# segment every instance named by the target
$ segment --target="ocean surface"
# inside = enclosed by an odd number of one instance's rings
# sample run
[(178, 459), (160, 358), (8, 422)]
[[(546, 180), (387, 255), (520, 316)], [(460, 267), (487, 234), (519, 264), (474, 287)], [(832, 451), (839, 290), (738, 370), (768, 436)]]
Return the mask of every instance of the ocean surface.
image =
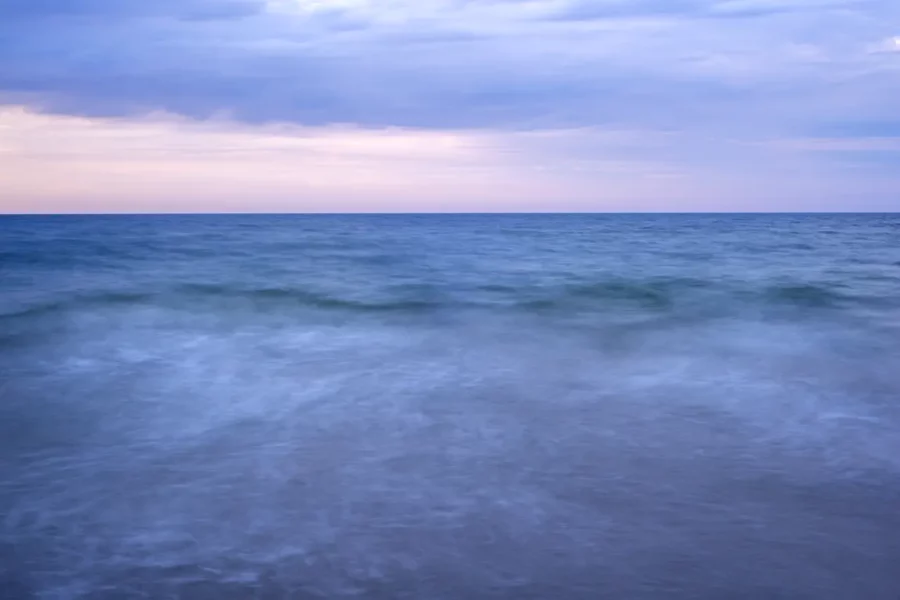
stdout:
[(900, 215), (108, 216), (0, 217), (0, 599), (185, 599), (586, 600), (898, 600), (900, 590)]

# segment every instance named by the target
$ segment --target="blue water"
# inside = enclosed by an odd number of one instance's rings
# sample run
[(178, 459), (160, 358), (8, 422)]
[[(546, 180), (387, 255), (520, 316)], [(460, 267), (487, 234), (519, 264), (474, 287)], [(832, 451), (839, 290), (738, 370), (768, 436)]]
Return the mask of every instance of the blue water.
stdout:
[(650, 215), (397, 216), (206, 216), (0, 217), (0, 599), (91, 599), (381, 598), (386, 599), (835, 599), (898, 600), (900, 592), (900, 215)]

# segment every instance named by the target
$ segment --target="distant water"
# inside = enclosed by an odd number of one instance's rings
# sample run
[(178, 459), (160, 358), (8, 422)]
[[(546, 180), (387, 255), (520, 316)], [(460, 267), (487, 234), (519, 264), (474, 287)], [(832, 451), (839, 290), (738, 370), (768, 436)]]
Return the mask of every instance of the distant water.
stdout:
[(299, 599), (898, 600), (900, 586), (900, 215), (605, 216), (599, 215), (461, 216), (214, 216), (2, 217), (0, 225), (0, 598), (6, 599)]

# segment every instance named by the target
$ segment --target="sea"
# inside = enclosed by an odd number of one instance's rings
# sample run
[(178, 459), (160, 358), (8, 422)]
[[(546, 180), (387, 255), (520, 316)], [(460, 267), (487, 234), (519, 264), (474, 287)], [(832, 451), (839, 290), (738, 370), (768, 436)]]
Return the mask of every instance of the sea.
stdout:
[(0, 599), (5, 600), (263, 600), (292, 599), (477, 600), (898, 600), (900, 596), (900, 214), (578, 214), (460, 215), (157, 215), (0, 217)]

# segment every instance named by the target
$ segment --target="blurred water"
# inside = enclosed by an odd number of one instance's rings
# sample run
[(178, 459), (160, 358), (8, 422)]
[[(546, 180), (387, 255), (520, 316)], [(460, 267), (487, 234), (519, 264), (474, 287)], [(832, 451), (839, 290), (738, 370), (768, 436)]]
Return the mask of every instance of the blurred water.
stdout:
[(159, 598), (209, 599), (281, 598), (888, 599), (900, 596), (900, 215), (663, 215), (396, 216), (150, 216), (0, 217), (0, 598), (80, 599)]

